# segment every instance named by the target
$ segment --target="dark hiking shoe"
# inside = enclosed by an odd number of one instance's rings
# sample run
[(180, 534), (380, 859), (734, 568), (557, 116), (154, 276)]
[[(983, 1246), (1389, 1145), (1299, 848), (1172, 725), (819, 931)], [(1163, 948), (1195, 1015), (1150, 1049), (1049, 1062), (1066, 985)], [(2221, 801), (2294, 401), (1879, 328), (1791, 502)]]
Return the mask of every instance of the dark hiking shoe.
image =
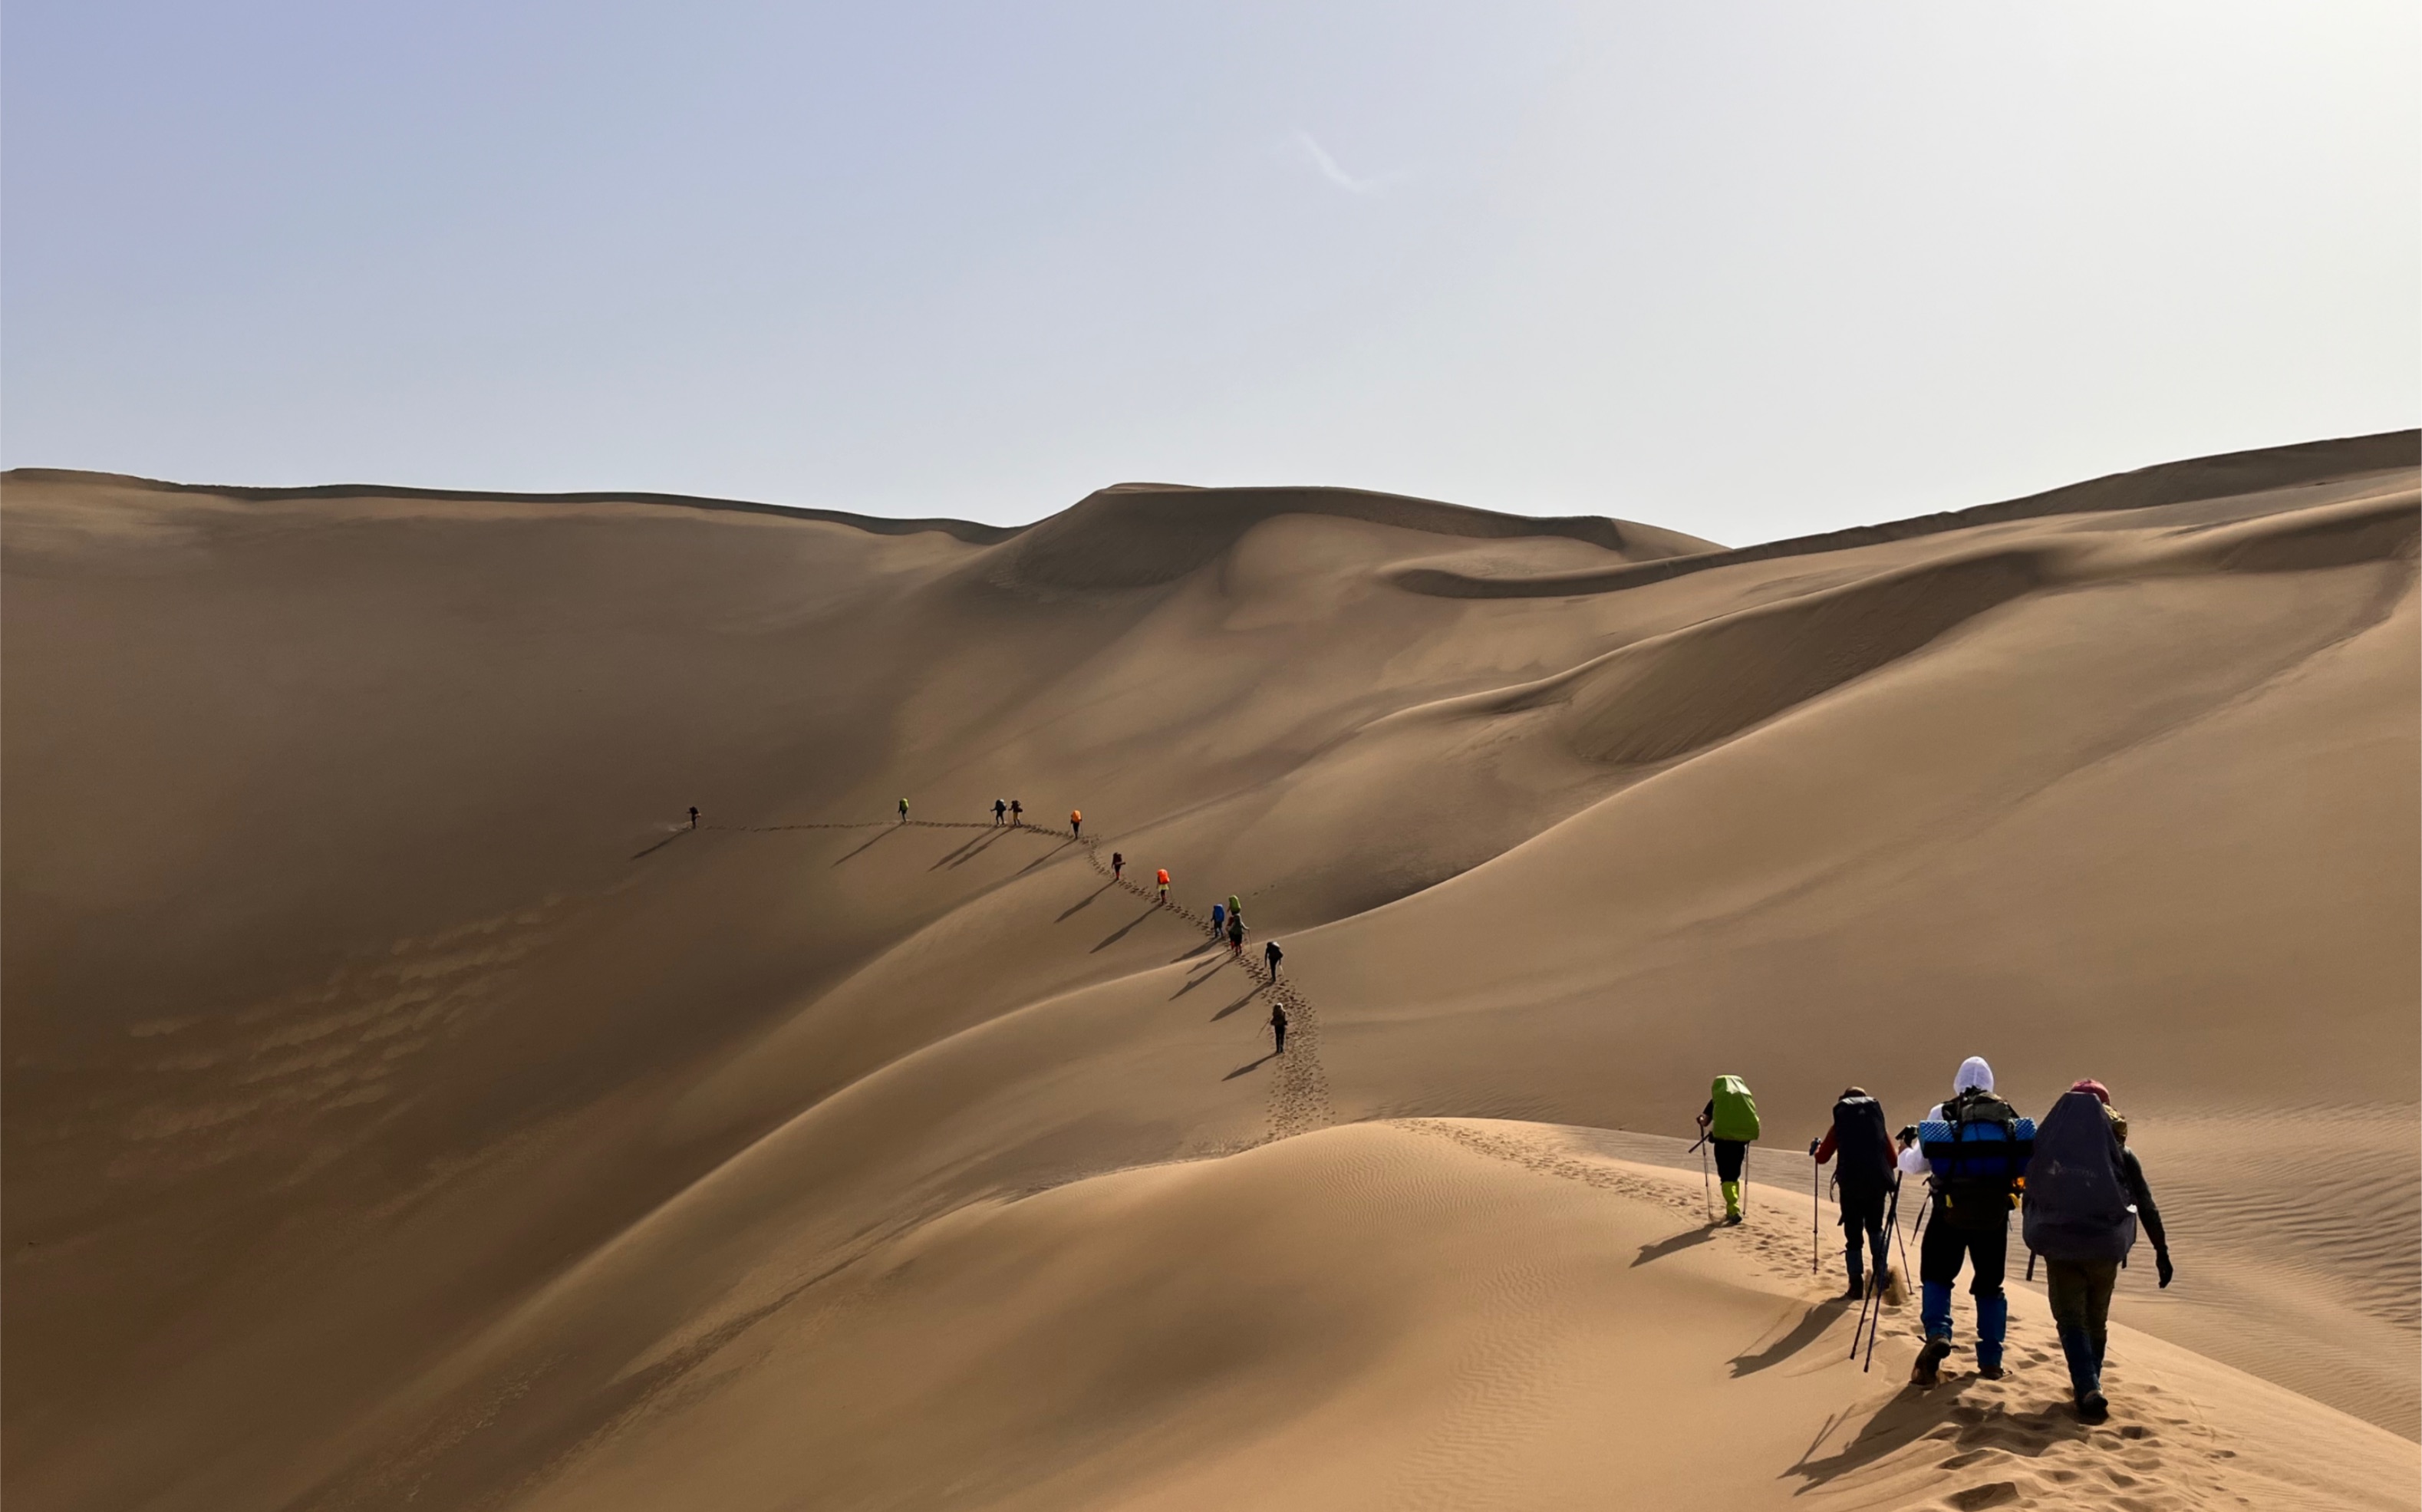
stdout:
[(1744, 1221), (1741, 1214), (1727, 1214), (1723, 1221), (1724, 1226), (1738, 1226)]
[(1845, 1301), (1862, 1301), (1867, 1297), (1866, 1289), (1863, 1284), (1851, 1284), (1838, 1299)]
[(2106, 1421), (2109, 1415), (2109, 1408), (2106, 1398), (2097, 1390), (2079, 1398), (2076, 1405), (2079, 1417), (2082, 1422), (2095, 1424)]
[(2005, 1378), (2006, 1372), (2003, 1365), (1995, 1363), (1990, 1365), (1980, 1364), (1977, 1370), (1978, 1378), (1988, 1380), (2000, 1380)]
[(1916, 1359), (1911, 1377), (1911, 1384), (1922, 1386), (1931, 1386), (1940, 1383), (1940, 1366), (1951, 1351), (1951, 1342), (1948, 1338), (1935, 1337), (1927, 1340)]

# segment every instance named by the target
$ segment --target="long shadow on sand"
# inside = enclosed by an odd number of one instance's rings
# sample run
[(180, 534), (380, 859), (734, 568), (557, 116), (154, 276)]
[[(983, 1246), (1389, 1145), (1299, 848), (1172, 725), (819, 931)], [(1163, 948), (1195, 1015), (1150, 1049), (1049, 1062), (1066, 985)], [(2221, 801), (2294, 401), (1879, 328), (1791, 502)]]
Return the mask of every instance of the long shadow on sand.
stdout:
[(643, 858), (668, 845), (689, 831), (685, 829), (676, 831), (631, 857), (633, 860)]
[(1086, 895), (1059, 916), (1055, 922), (1066, 921), (1079, 911), (1090, 906), (1101, 893), (1109, 890), (1114, 884), (1106, 882), (1100, 887)]
[(1244, 995), (1212, 1016), (1211, 1022), (1217, 1022), (1235, 1013), (1250, 1002), (1265, 990), (1261, 985), (1257, 984)]
[[(1873, 1463), (1932, 1435), (1951, 1453), (1991, 1448), (2032, 1457), (2042, 1454), (2056, 1442), (2085, 1440), (2091, 1434), (2061, 1406), (2039, 1411), (2009, 1412), (1998, 1402), (1990, 1408), (1963, 1404), (1959, 1399), (1972, 1378), (1931, 1388), (1908, 1386), (1875, 1413), (1837, 1453), (1820, 1459), (1804, 1457), (1785, 1473), (1804, 1476), (1810, 1489)], [(1946, 1438), (1937, 1430), (1956, 1423), (1957, 1431)], [(1829, 1421), (1817, 1442), (1838, 1424)]]
[(1006, 830), (1001, 828), (995, 828), (980, 834), (944, 856), (928, 870), (938, 870), (945, 866), (955, 867), (974, 858), (996, 843)]
[(1213, 963), (1211, 969), (1189, 977), (1172, 996), (1170, 1000), (1173, 1001), (1217, 977), (1223, 962)]
[(893, 826), (880, 831), (858, 847), (837, 859), (831, 866), (837, 867), (858, 856), (895, 833), (903, 827)]
[(1631, 1266), (1636, 1268), (1665, 1257), (1685, 1249), (1707, 1242), (1721, 1225), (1713, 1221), (1681, 1232), (1663, 1239), (1642, 1247)]
[(1223, 1077), (1223, 1080), (1233, 1080), (1254, 1070), (1275, 1057), (1278, 1052), (1273, 1050), (1236, 1068)]
[(1155, 914), (1161, 911), (1160, 906), (1156, 903), (1147, 906), (1143, 912), (1092, 948), (1089, 953), (1097, 953), (1121, 940), (1135, 928)]
[(1058, 857), (1060, 853), (1077, 842), (1071, 839), (1062, 841), (1048, 852), (1021, 869), (1017, 874), (1021, 875), (1046, 864)]
[(1780, 1340), (1762, 1350), (1735, 1357), (1731, 1362), (1733, 1378), (1738, 1378), (1783, 1362), (1812, 1344), (1848, 1309), (1846, 1299), (1836, 1298), (1809, 1307), (1799, 1323)]

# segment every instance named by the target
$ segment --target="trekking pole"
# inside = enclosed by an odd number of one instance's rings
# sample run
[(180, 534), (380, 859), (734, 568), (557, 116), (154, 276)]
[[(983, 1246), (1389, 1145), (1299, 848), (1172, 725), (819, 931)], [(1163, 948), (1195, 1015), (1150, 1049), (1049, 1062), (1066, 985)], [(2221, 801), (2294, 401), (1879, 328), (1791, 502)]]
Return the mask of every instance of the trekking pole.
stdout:
[(1703, 1174), (1703, 1194), (1705, 1198), (1707, 1221), (1712, 1224), (1714, 1221), (1712, 1199), (1711, 1178), (1708, 1170), (1708, 1158), (1706, 1152), (1706, 1139), (1704, 1135), (1696, 1147), (1702, 1154)]
[[(1868, 1288), (1877, 1300), (1872, 1322), (1869, 1326), (1866, 1360), (1863, 1366), (1863, 1374), (1871, 1370), (1873, 1350), (1880, 1323), (1880, 1309), (1884, 1287), (1884, 1276), (1879, 1267), (1878, 1273), (1870, 1277)], [(1897, 1200), (1900, 1189), (1899, 1178), (1896, 1173), (1888, 1202), (1887, 1223), (1897, 1239), (1899, 1233), (1897, 1226)], [(1854, 1333), (1852, 1355), (1858, 1355), (1858, 1344)], [(1908, 1265), (1905, 1248), (1903, 1257), (1905, 1270)]]
[(1819, 1268), (1819, 1236), (1820, 1227), (1819, 1170), (1812, 1160), (1812, 1276), (1817, 1274)]

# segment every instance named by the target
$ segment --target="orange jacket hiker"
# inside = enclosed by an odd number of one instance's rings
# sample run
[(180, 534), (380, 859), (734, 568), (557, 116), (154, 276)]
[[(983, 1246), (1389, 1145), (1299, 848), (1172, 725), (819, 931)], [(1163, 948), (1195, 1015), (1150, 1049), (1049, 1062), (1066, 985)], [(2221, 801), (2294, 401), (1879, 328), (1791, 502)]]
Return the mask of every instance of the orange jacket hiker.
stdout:
[(1157, 887), (1161, 898), (1165, 903), (1170, 883), (1170, 874), (1166, 868), (1157, 870), (1156, 876)]
[(1072, 834), (1080, 835), (1082, 817), (1080, 811), (1072, 810), (1071, 814)]

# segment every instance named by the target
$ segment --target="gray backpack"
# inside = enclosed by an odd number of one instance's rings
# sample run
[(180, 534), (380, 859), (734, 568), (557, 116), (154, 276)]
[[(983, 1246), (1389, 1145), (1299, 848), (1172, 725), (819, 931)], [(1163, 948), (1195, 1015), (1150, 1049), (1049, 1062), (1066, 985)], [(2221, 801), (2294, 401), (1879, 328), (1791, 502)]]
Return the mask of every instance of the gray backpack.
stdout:
[(2037, 1127), (2026, 1176), (2021, 1234), (2029, 1250), (2050, 1261), (2123, 1262), (2134, 1241), (2137, 1218), (2121, 1169), (2121, 1148), (2101, 1102), (2090, 1092), (2073, 1091), (2064, 1095)]

